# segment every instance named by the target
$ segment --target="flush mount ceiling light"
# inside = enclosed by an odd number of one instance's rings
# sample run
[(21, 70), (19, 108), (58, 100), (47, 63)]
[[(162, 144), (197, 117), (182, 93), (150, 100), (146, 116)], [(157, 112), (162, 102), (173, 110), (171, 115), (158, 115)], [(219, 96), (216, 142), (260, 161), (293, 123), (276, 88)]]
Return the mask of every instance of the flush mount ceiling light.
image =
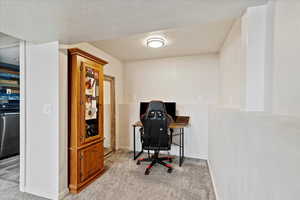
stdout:
[(165, 46), (166, 44), (166, 40), (164, 38), (160, 37), (148, 37), (150, 38), (146, 39), (146, 44), (148, 48), (160, 48)]

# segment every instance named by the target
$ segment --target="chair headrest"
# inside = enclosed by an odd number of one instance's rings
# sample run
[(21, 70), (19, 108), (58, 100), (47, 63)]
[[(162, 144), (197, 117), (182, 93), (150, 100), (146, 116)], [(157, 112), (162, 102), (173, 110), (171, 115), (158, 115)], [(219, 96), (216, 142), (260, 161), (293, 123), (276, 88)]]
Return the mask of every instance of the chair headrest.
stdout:
[(148, 106), (147, 111), (147, 112), (155, 110), (155, 111), (159, 111), (166, 112), (165, 106), (163, 102), (161, 101), (151, 101)]

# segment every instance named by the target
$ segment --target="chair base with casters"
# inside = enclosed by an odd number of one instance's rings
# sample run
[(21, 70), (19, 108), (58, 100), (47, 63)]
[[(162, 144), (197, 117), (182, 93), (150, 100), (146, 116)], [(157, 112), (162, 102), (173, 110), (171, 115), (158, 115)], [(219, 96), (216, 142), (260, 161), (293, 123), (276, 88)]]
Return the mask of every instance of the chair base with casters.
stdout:
[(145, 171), (145, 175), (149, 175), (150, 173), (151, 168), (156, 164), (159, 164), (164, 166), (168, 168), (167, 172), (172, 174), (173, 168), (170, 164), (168, 164), (163, 161), (169, 161), (171, 163), (173, 159), (173, 158), (169, 156), (159, 157), (159, 151), (155, 151), (153, 155), (150, 157), (149, 155), (148, 158), (141, 158), (137, 160), (137, 165), (140, 165), (142, 161), (143, 162), (151, 162), (147, 167)]

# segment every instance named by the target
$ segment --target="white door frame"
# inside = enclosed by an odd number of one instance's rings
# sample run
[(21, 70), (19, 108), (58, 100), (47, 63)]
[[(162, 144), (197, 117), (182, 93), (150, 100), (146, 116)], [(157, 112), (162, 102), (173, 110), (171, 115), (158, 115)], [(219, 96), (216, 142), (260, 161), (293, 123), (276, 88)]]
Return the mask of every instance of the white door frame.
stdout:
[(26, 42), (24, 41), (20, 41), (20, 47), (19, 45), (20, 51), (19, 57), (20, 67), (20, 170), (19, 183), (19, 187), (20, 191), (24, 192), (26, 191), (25, 187), (26, 187), (26, 142), (26, 103), (25, 104), (26, 98), (26, 75), (25, 77), (26, 71)]

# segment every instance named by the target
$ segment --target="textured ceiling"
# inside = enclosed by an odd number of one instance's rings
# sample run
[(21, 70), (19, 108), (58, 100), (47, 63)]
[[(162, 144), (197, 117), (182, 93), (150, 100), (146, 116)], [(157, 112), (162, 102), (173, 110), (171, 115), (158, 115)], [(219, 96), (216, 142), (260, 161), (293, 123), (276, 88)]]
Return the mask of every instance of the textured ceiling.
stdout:
[(123, 37), (135, 34), (201, 24), (217, 23), (230, 20), (240, 16), (246, 7), (253, 6), (265, 3), (267, 0), (0, 0), (0, 32), (6, 33), (15, 37), (33, 42), (43, 42), (57, 40), (63, 43), (73, 43), (78, 42), (103, 40)]
[[(217, 22), (175, 29), (170, 29), (162, 31), (141, 34), (110, 40), (98, 41), (91, 43), (95, 46), (123, 61), (127, 61), (158, 58), (166, 57), (183, 56), (207, 53), (215, 53), (219, 51), (234, 21), (230, 20), (225, 21)], [(148, 48), (147, 49), (145, 39), (152, 35), (160, 35), (167, 39), (167, 44), (165, 47), (156, 49)]]

